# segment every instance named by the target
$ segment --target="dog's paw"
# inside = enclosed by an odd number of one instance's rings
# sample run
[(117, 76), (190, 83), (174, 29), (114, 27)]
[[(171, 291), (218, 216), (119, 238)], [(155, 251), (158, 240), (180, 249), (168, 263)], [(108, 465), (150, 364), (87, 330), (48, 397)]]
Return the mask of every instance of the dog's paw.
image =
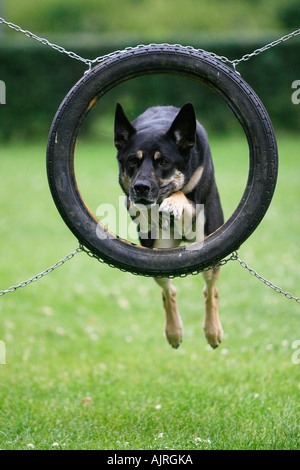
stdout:
[(215, 322), (217, 323), (211, 323), (207, 325), (205, 324), (203, 327), (206, 339), (212, 348), (215, 349), (218, 347), (222, 340), (223, 334), (223, 330), (220, 322)]
[(171, 196), (163, 200), (159, 208), (160, 212), (169, 214), (173, 215), (175, 220), (179, 220), (182, 216), (184, 209), (184, 204), (182, 200), (181, 199)]
[(159, 212), (174, 216), (175, 220), (186, 218), (191, 221), (194, 214), (194, 208), (190, 201), (186, 197), (180, 190), (167, 198), (163, 200), (159, 208)]
[(170, 326), (165, 328), (165, 335), (169, 343), (173, 348), (177, 349), (180, 345), (182, 341), (183, 337), (183, 330), (182, 325), (180, 325), (176, 327), (170, 327)]

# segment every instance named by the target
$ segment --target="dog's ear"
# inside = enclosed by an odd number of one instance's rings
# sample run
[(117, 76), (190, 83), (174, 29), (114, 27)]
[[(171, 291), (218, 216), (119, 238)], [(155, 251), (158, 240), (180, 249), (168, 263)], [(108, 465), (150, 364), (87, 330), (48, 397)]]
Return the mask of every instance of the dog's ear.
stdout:
[(192, 104), (186, 103), (181, 109), (174, 120), (170, 128), (166, 134), (173, 139), (178, 147), (183, 150), (187, 150), (195, 145), (196, 131), (196, 118), (194, 109)]
[(114, 141), (115, 147), (119, 150), (124, 148), (128, 142), (130, 138), (136, 131), (132, 125), (127, 118), (121, 105), (117, 103), (115, 115), (114, 136)]

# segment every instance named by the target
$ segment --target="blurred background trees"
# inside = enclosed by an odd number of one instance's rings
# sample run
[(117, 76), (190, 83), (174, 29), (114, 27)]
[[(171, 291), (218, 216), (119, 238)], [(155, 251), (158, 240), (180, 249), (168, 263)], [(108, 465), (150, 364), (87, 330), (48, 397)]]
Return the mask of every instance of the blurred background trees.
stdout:
[[(232, 59), (238, 58), (300, 27), (300, 2), (292, 0), (283, 2), (279, 0), (184, 0), (84, 0), (27, 0), (0, 0), (0, 13), (5, 19), (87, 58), (94, 58), (116, 50), (142, 43), (159, 42), (179, 43), (205, 49)], [(56, 110), (66, 93), (85, 71), (85, 65), (36, 42), (10, 29), (4, 25), (0, 25), (0, 79), (5, 81), (7, 88), (7, 106), (1, 108), (0, 121), (0, 138), (32, 138), (46, 135)], [(300, 37), (297, 37), (239, 65), (238, 70), (262, 99), (276, 127), (287, 132), (299, 130), (300, 118), (300, 109), (291, 102), (291, 83), (299, 78), (300, 54)], [(208, 129), (217, 132), (230, 132), (234, 127), (234, 116), (229, 117), (224, 110), (224, 103), (214, 98), (199, 85), (187, 87), (184, 79), (175, 81), (172, 87), (166, 77), (153, 76), (146, 80), (134, 80), (106, 99), (107, 105), (101, 112), (101, 126), (105, 127), (114, 110), (116, 98), (125, 103), (133, 117), (148, 106), (155, 104), (172, 104), (180, 106), (187, 100), (192, 100), (200, 114), (205, 116)], [(92, 126), (86, 125), (86, 132), (93, 132)]]

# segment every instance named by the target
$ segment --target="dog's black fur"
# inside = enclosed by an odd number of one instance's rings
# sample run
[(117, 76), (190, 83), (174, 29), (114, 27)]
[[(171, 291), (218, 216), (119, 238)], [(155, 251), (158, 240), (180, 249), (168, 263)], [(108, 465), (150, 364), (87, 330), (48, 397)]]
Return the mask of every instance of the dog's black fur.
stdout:
[[(153, 107), (148, 109), (131, 123), (126, 116), (120, 104), (117, 105), (115, 117), (115, 135), (114, 142), (118, 151), (117, 156), (119, 164), (119, 182), (127, 197), (127, 207), (130, 214), (130, 207), (142, 205), (147, 207), (146, 212), (150, 213), (149, 209), (153, 204), (157, 204), (161, 213), (166, 212), (175, 219), (183, 222), (183, 212), (187, 209), (192, 215), (192, 225), (197, 217), (197, 205), (204, 205), (204, 235), (207, 236), (219, 228), (223, 223), (223, 214), (214, 174), (214, 168), (206, 131), (196, 119), (193, 106), (188, 103), (180, 109), (173, 107)], [(219, 267), (203, 273), (205, 284), (204, 292), (206, 313), (204, 327), (206, 338), (213, 348), (217, 347), (221, 340), (223, 332), (218, 313), (218, 291), (216, 284), (219, 273)], [(154, 279), (162, 287), (166, 318), (165, 333), (170, 344), (176, 349), (181, 342), (183, 333), (182, 324), (178, 311), (175, 287), (170, 279)], [(152, 228), (147, 226), (148, 237), (141, 237), (141, 245), (152, 248), (173, 247), (180, 245), (172, 235), (166, 246), (162, 238), (154, 239)]]
[[(116, 107), (115, 124), (115, 145), (118, 151), (117, 156), (119, 164), (119, 181), (124, 192), (132, 203), (141, 203), (147, 206), (154, 203), (161, 204), (163, 200), (172, 194), (187, 188), (184, 193), (190, 202), (196, 204), (204, 204), (205, 222), (204, 232), (206, 236), (213, 232), (223, 224), (223, 214), (214, 175), (214, 169), (206, 131), (196, 119), (193, 106), (188, 103), (180, 109), (173, 107), (153, 107), (148, 109), (130, 124), (120, 104)], [(202, 166), (201, 178), (194, 177), (196, 184), (188, 184), (195, 173)], [(178, 181), (178, 173), (184, 176)], [(160, 156), (154, 160), (155, 154)], [(140, 241), (145, 244), (145, 240)]]

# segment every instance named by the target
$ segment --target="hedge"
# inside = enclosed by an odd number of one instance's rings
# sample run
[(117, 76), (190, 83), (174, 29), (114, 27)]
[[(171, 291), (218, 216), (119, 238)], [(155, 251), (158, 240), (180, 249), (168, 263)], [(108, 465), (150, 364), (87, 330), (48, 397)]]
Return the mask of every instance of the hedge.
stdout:
[[(0, 79), (6, 83), (6, 105), (0, 105), (0, 140), (21, 138), (33, 139), (39, 137), (46, 137), (53, 118), (58, 107), (65, 95), (86, 69), (85, 65), (35, 41), (25, 38), (20, 42), (2, 41), (0, 51)], [(106, 127), (111, 130), (111, 123), (116, 101), (120, 101), (128, 113), (129, 117), (133, 118), (149, 106), (161, 104), (169, 104), (180, 106), (189, 100), (194, 103), (199, 118), (210, 132), (228, 132), (236, 128), (236, 119), (221, 99), (213, 94), (205, 87), (184, 78), (155, 75), (132, 80), (117, 87), (104, 98), (98, 112), (97, 121), (87, 119), (83, 132), (95, 135)], [(276, 130), (297, 131), (300, 126), (300, 105), (293, 104), (291, 98), (294, 91), (291, 87), (293, 82), (300, 79), (300, 45), (299, 38), (294, 38), (238, 65), (238, 70), (245, 79), (256, 92), (266, 107)], [(270, 37), (261, 37), (246, 41), (240, 41), (227, 39), (222, 41), (207, 40), (200, 43), (193, 41), (192, 45), (197, 48), (203, 48), (234, 59), (254, 50), (275, 39), (279, 35)], [(139, 43), (133, 38), (124, 38), (123, 42), (110, 41), (98, 46), (99, 41), (83, 42), (81, 38), (74, 36), (70, 40), (69, 48), (84, 57), (92, 58)]]

